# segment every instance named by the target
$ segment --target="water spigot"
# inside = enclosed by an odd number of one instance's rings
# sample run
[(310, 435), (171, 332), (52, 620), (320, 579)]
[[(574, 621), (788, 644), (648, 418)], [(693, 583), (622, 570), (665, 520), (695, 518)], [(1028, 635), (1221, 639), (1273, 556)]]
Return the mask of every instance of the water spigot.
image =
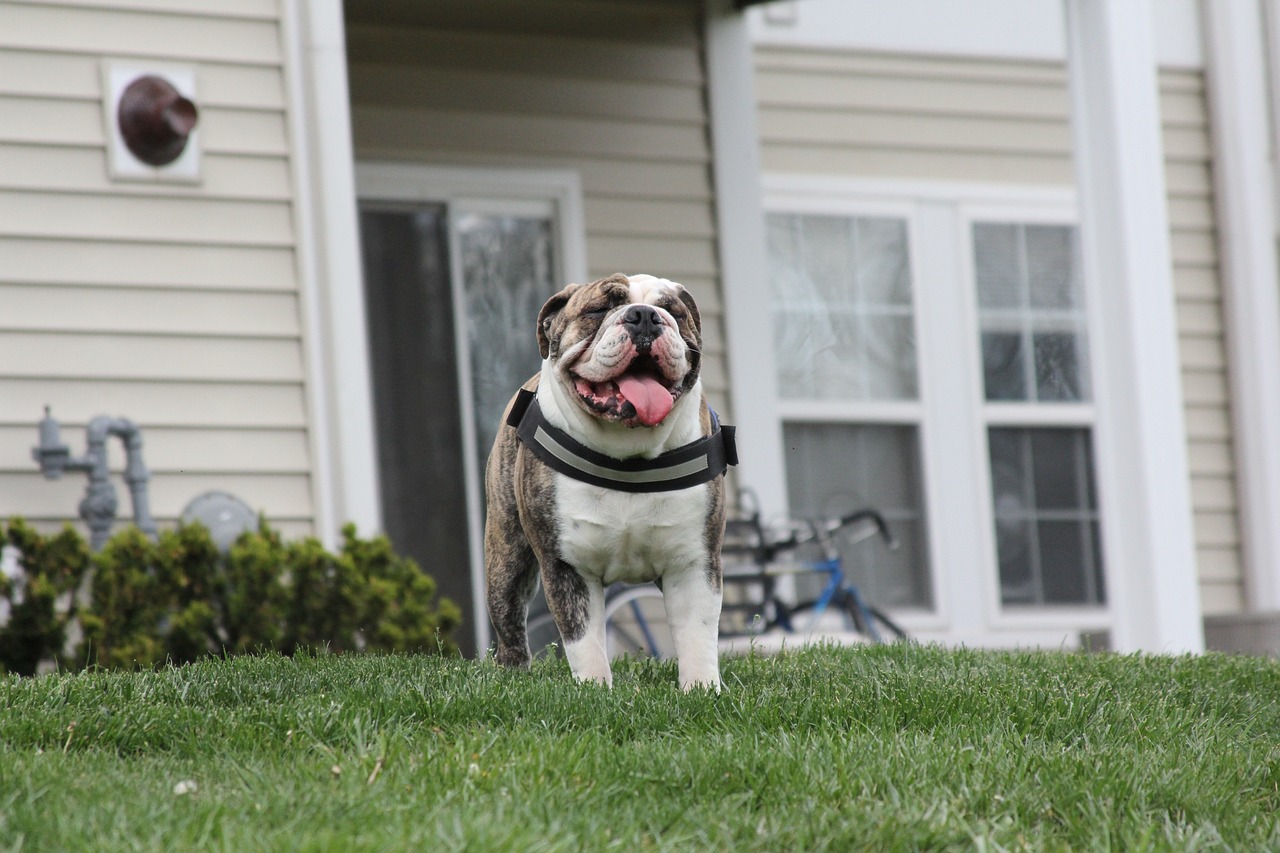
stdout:
[(60, 427), (58, 421), (52, 418), (50, 406), (45, 406), (45, 415), (39, 425), (40, 444), (32, 450), (32, 456), (39, 464), (42, 472), (46, 479), (53, 480), (59, 479), (70, 461), (70, 448), (60, 441)]

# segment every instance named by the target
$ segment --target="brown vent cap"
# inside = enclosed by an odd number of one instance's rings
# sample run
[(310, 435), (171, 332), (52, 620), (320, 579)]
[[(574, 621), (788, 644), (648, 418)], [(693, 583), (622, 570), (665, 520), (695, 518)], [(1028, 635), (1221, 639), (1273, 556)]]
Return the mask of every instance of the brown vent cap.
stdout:
[(198, 112), (194, 103), (180, 94), (169, 82), (156, 75), (144, 75), (131, 82), (123, 92), (119, 102), (117, 117), (121, 133), (127, 147), (139, 160), (153, 166), (164, 166), (176, 160), (186, 147), (189, 135), (197, 123)]

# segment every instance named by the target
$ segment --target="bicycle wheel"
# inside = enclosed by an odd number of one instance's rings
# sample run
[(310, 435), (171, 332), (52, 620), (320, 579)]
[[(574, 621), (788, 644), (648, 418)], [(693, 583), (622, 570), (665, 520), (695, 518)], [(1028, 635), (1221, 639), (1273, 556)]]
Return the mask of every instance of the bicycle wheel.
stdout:
[[(827, 609), (827, 613), (839, 618), (843, 630), (857, 634), (867, 642), (877, 644), (893, 642), (907, 637), (906, 632), (886, 614), (878, 608), (865, 602), (857, 593), (845, 589), (836, 595)], [(797, 623), (803, 622), (803, 615), (813, 612), (815, 602), (810, 601), (799, 604), (788, 612)], [(822, 624), (807, 626), (809, 631), (819, 634), (823, 632)], [(802, 632), (803, 625), (797, 624), (795, 629)], [(836, 629), (829, 624), (828, 629)]]
[(622, 588), (614, 593), (606, 595), (605, 613), (607, 648), (610, 658), (628, 655), (666, 659), (674, 657), (674, 650), (661, 591), (649, 584)]
[(562, 643), (561, 636), (552, 615), (548, 611), (528, 621), (527, 631), (529, 644), (533, 659), (541, 659), (547, 657), (558, 657), (562, 655)]

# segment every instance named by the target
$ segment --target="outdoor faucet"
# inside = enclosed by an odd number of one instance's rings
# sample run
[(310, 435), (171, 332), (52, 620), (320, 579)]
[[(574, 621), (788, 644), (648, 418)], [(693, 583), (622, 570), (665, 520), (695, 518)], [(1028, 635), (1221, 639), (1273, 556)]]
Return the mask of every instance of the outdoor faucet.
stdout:
[(140, 429), (129, 419), (98, 416), (93, 418), (87, 428), (87, 449), (83, 457), (72, 457), (69, 448), (61, 442), (59, 422), (51, 417), (50, 407), (45, 406), (45, 416), (39, 424), (40, 444), (31, 452), (46, 479), (59, 479), (64, 471), (82, 471), (87, 473), (89, 480), (85, 495), (79, 505), (79, 513), (91, 530), (90, 546), (98, 551), (106, 542), (118, 508), (116, 490), (110, 480), (106, 444), (110, 436), (119, 437), (126, 446), (126, 466), (123, 477), (130, 489), (135, 526), (154, 539), (158, 530), (150, 513), (147, 487), (149, 473), (142, 459), (142, 439)]

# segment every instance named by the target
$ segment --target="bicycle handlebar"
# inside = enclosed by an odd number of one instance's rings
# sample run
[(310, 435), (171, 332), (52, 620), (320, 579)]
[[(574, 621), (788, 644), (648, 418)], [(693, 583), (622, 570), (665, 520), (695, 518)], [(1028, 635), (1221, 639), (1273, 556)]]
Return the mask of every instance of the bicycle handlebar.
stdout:
[(869, 509), (864, 509), (839, 518), (839, 525), (830, 532), (832, 532), (863, 520), (869, 520), (876, 526), (878, 535), (883, 539), (886, 549), (895, 550), (899, 547), (899, 541), (892, 534), (885, 519), (879, 512)]
[(761, 542), (766, 559), (772, 560), (779, 553), (792, 550), (800, 546), (814, 542), (824, 542), (836, 532), (844, 528), (862, 521), (867, 521), (874, 525), (875, 531), (881, 538), (888, 549), (893, 550), (899, 548), (899, 542), (892, 534), (886, 521), (880, 513), (871, 509), (863, 509), (838, 518), (809, 521), (807, 531), (793, 530), (788, 538)]

